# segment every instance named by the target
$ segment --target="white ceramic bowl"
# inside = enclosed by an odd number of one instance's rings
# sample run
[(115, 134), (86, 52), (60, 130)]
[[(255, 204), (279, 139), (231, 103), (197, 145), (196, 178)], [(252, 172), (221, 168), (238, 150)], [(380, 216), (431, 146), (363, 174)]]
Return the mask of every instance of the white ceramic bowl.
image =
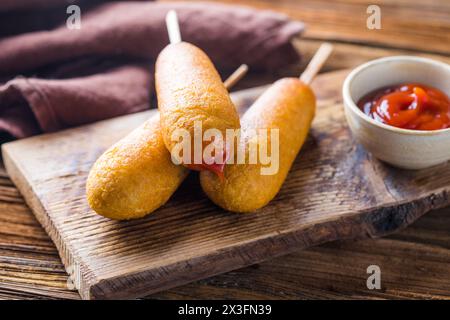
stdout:
[(364, 95), (382, 87), (404, 83), (420, 83), (440, 89), (450, 97), (450, 65), (430, 59), (410, 56), (392, 56), (371, 61), (354, 69), (345, 79), (343, 87), (343, 98), (346, 117), (350, 128), (355, 138), (370, 152), (376, 157), (394, 166), (406, 169), (420, 169), (430, 167), (448, 161), (450, 157), (450, 128), (440, 130), (428, 131), (411, 130), (398, 128), (375, 121), (358, 108), (356, 104)]

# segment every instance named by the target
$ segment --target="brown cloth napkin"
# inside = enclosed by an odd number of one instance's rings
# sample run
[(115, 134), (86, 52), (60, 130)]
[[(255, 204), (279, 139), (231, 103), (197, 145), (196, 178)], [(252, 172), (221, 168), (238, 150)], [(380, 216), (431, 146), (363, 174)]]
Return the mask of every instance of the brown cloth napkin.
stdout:
[(218, 66), (234, 68), (243, 63), (249, 64), (251, 68), (267, 70), (282, 67), (299, 59), (289, 40), (303, 32), (303, 23), (291, 21), (282, 15), (266, 11), (259, 11), (243, 7), (203, 3), (118, 2), (101, 5), (87, 12), (82, 11), (81, 30), (70, 30), (64, 25), (50, 31), (37, 31), (14, 36), (0, 40), (0, 77), (5, 83), (0, 88), (0, 129), (15, 137), (20, 138), (43, 132), (50, 132), (123, 114), (135, 112), (148, 108), (150, 103), (150, 93), (153, 89), (152, 80), (152, 65), (158, 54), (169, 42), (164, 19), (168, 9), (175, 9), (178, 13), (183, 40), (193, 43), (206, 51)]

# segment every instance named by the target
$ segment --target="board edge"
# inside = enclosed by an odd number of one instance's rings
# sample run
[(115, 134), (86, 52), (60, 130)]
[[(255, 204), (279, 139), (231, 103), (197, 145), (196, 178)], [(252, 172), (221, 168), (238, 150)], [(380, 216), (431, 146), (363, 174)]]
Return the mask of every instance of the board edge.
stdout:
[[(101, 280), (90, 287), (89, 296), (93, 299), (125, 299), (142, 297), (151, 294), (248, 266), (291, 253), (297, 250), (338, 240), (354, 240), (368, 238), (376, 238), (396, 232), (406, 227), (429, 211), (445, 207), (450, 204), (450, 190), (443, 188), (438, 192), (433, 193), (411, 202), (406, 202), (401, 204), (381, 207), (375, 210), (364, 210), (341, 217), (337, 220), (329, 221), (308, 227), (265, 237), (234, 246), (228, 247), (206, 256), (189, 259), (171, 264), (162, 270), (158, 268), (134, 272), (116, 277)], [(195, 270), (195, 275), (186, 278), (185, 273)], [(218, 260), (221, 264), (220, 270), (213, 270)], [(171, 274), (170, 279), (163, 279), (166, 274)], [(239, 251), (243, 254), (235, 254)], [(128, 284), (133, 281), (133, 285)]]

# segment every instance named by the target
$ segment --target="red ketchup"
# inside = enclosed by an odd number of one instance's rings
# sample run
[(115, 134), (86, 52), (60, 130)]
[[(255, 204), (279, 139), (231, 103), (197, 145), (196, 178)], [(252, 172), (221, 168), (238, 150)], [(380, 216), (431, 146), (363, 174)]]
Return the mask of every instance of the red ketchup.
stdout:
[(396, 127), (400, 128), (416, 130), (436, 130), (450, 128), (450, 100), (445, 93), (435, 88), (420, 84), (412, 83), (410, 84), (402, 84), (378, 89), (366, 95), (358, 102), (358, 106), (364, 113), (377, 121)]
[(204, 163), (202, 164), (192, 164), (188, 165), (188, 168), (192, 170), (201, 171), (210, 171), (217, 175), (220, 179), (223, 179), (224, 177), (223, 171), (225, 166), (225, 163), (221, 164), (215, 164), (217, 163), (209, 164)]
[(224, 173), (223, 173), (228, 157), (229, 152), (228, 151), (226, 147), (221, 153), (222, 159), (223, 159), (222, 163), (217, 163), (213, 161), (212, 163), (208, 164), (203, 160), (201, 164), (191, 164), (187, 165), (188, 168), (192, 170), (199, 171), (209, 171), (214, 173), (215, 174), (222, 180), (224, 179)]

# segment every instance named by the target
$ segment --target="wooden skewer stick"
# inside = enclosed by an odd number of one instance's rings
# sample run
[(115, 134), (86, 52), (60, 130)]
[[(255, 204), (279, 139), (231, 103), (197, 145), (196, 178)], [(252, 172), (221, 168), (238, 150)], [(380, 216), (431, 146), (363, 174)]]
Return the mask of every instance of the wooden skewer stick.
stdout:
[(323, 43), (316, 52), (315, 54), (300, 77), (300, 80), (306, 84), (309, 85), (320, 70), (327, 59), (333, 50), (333, 46), (329, 43)]
[(177, 14), (175, 10), (171, 10), (167, 13), (166, 18), (166, 24), (168, 32), (169, 38), (171, 44), (175, 44), (181, 42), (181, 34), (178, 19)]
[[(170, 41), (171, 44), (175, 44), (181, 42), (181, 34), (177, 14), (175, 10), (170, 10), (166, 16), (166, 24)], [(243, 64), (226, 79), (224, 83), (225, 86), (228, 90), (232, 87), (240, 80), (244, 77), (248, 70), (248, 65)]]
[(244, 77), (248, 71), (248, 67), (246, 64), (242, 64), (239, 68), (234, 71), (224, 82), (225, 87), (228, 89), (229, 89), (232, 87)]

